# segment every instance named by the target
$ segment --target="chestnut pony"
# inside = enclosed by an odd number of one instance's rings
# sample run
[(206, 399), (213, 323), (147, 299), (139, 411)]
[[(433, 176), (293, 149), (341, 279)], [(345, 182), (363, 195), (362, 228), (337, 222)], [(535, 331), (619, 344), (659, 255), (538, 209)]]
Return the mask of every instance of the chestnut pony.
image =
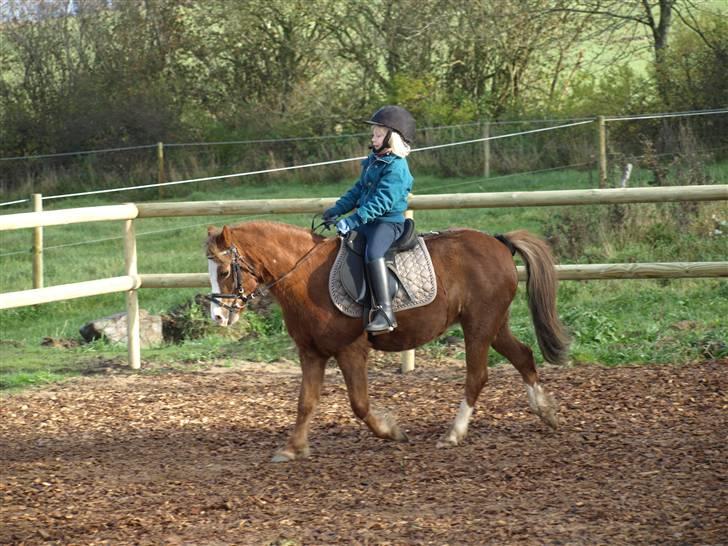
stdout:
[(393, 332), (371, 337), (364, 331), (362, 320), (344, 316), (331, 302), (328, 289), (329, 274), (340, 244), (339, 237), (326, 238), (298, 227), (274, 222), (252, 221), (218, 229), (209, 227), (206, 247), (212, 290), (211, 317), (221, 325), (233, 324), (248, 297), (268, 289), (280, 305), (286, 326), (298, 349), (302, 373), (296, 423), (287, 443), (272, 457), (275, 462), (289, 461), (309, 455), (308, 434), (313, 412), (319, 400), (327, 360), (334, 356), (343, 374), (353, 412), (379, 437), (406, 442), (407, 437), (390, 414), (369, 402), (367, 378), (367, 357), (371, 349), (399, 352), (417, 347), (441, 335), (454, 323), (461, 323), (466, 345), (466, 371), (465, 394), (454, 422), (438, 443), (438, 447), (456, 446), (465, 436), (474, 405), (487, 380), (488, 351), (490, 346), (508, 359), (520, 373), (525, 383), (530, 408), (546, 423), (555, 429), (558, 425), (556, 404), (539, 383), (532, 350), (514, 337), (508, 326), (509, 308), (517, 289), (517, 274), (509, 246), (520, 255), (526, 265), (528, 302), (539, 345), (546, 361), (562, 363), (567, 357), (569, 338), (556, 313), (556, 278), (552, 254), (544, 242), (524, 230), (504, 234), (505, 242), (473, 229), (453, 229), (425, 238), (436, 273), (438, 291), (434, 301), (425, 306), (396, 313), (398, 326)]

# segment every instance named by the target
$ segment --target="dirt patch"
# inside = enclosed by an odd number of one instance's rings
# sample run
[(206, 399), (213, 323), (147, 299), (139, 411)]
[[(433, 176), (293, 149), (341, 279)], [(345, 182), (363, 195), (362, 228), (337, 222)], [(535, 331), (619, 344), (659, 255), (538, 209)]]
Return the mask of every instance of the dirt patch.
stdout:
[(463, 391), (464, 370), (460, 362), (419, 363), (413, 374), (400, 375), (390, 360), (374, 365), (370, 377), (372, 400), (396, 413), (412, 442), (397, 444), (376, 439), (352, 416), (340, 372), (330, 368), (311, 434), (312, 458), (284, 465), (268, 463), (273, 452), (284, 443), (294, 421), (300, 374), (290, 366), (242, 366), (231, 369), (214, 368), (204, 373), (175, 373), (84, 378), (48, 389), (0, 398), (0, 543), (117, 544), (603, 544), (716, 544), (728, 542), (726, 425), (728, 360), (678, 366), (542, 368), (542, 382), (561, 402), (562, 429), (553, 433), (530, 412), (520, 377), (509, 367), (494, 368), (463, 445), (440, 451), (434, 445), (453, 420)]
[(60, 349), (68, 349), (77, 347), (80, 345), (80, 341), (73, 339), (54, 338), (50, 337), (44, 337), (41, 342), (41, 346), (50, 347)]

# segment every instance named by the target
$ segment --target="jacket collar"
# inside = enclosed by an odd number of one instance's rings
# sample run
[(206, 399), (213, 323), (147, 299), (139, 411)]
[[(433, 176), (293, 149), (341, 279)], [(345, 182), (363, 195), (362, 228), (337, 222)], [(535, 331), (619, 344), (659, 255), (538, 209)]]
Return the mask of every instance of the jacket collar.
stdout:
[(390, 152), (383, 155), (378, 155), (375, 153), (370, 154), (369, 159), (370, 162), (381, 161), (388, 164), (395, 160), (397, 156)]

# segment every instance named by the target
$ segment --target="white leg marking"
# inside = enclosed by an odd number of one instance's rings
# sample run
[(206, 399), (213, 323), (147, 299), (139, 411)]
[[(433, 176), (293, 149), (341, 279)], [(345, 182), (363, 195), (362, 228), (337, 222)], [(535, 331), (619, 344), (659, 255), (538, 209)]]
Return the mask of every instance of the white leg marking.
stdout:
[(526, 385), (527, 394), (528, 394), (529, 405), (534, 413), (540, 417), (544, 422), (554, 429), (557, 429), (559, 425), (558, 412), (558, 407), (553, 397), (544, 390), (538, 382), (532, 386)]
[(526, 385), (526, 388), (528, 397), (529, 405), (535, 414), (540, 415), (541, 413), (541, 407), (543, 404), (543, 399), (544, 395), (542, 387), (539, 383), (534, 383), (534, 386)]
[(436, 443), (438, 448), (455, 446), (466, 436), (470, 418), (471, 418), (473, 411), (473, 407), (469, 406), (465, 400), (463, 400), (460, 405), (458, 412), (452, 427), (448, 433), (439, 441)]
[[(217, 278), (217, 264), (214, 260), (208, 259), (208, 272), (213, 293), (221, 293), (221, 292)], [(224, 326), (227, 324), (227, 318), (224, 313), (222, 308), (214, 302), (210, 302), (210, 314), (212, 320)]]
[(474, 408), (468, 405), (464, 399), (460, 405), (453, 427), (453, 431), (458, 439), (462, 439), (466, 435), (470, 419)]

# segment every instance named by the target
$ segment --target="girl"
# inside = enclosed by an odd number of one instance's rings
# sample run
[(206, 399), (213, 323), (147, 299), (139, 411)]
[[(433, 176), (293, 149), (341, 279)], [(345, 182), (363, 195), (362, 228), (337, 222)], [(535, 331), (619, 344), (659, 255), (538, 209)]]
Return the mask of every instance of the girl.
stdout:
[[(365, 261), (369, 285), (374, 301), (366, 330), (375, 335), (392, 331), (397, 325), (392, 309), (384, 255), (403, 230), (408, 195), (412, 189), (413, 179), (406, 159), (415, 135), (415, 119), (406, 109), (396, 106), (385, 106), (376, 111), (366, 123), (372, 125), (371, 153), (362, 163), (361, 175), (356, 183), (330, 208), (323, 213), (323, 220), (329, 224), (335, 223), (339, 234), (344, 235), (353, 230), (366, 240)], [(337, 219), (342, 215), (352, 211), (355, 207), (357, 212), (345, 218)]]

